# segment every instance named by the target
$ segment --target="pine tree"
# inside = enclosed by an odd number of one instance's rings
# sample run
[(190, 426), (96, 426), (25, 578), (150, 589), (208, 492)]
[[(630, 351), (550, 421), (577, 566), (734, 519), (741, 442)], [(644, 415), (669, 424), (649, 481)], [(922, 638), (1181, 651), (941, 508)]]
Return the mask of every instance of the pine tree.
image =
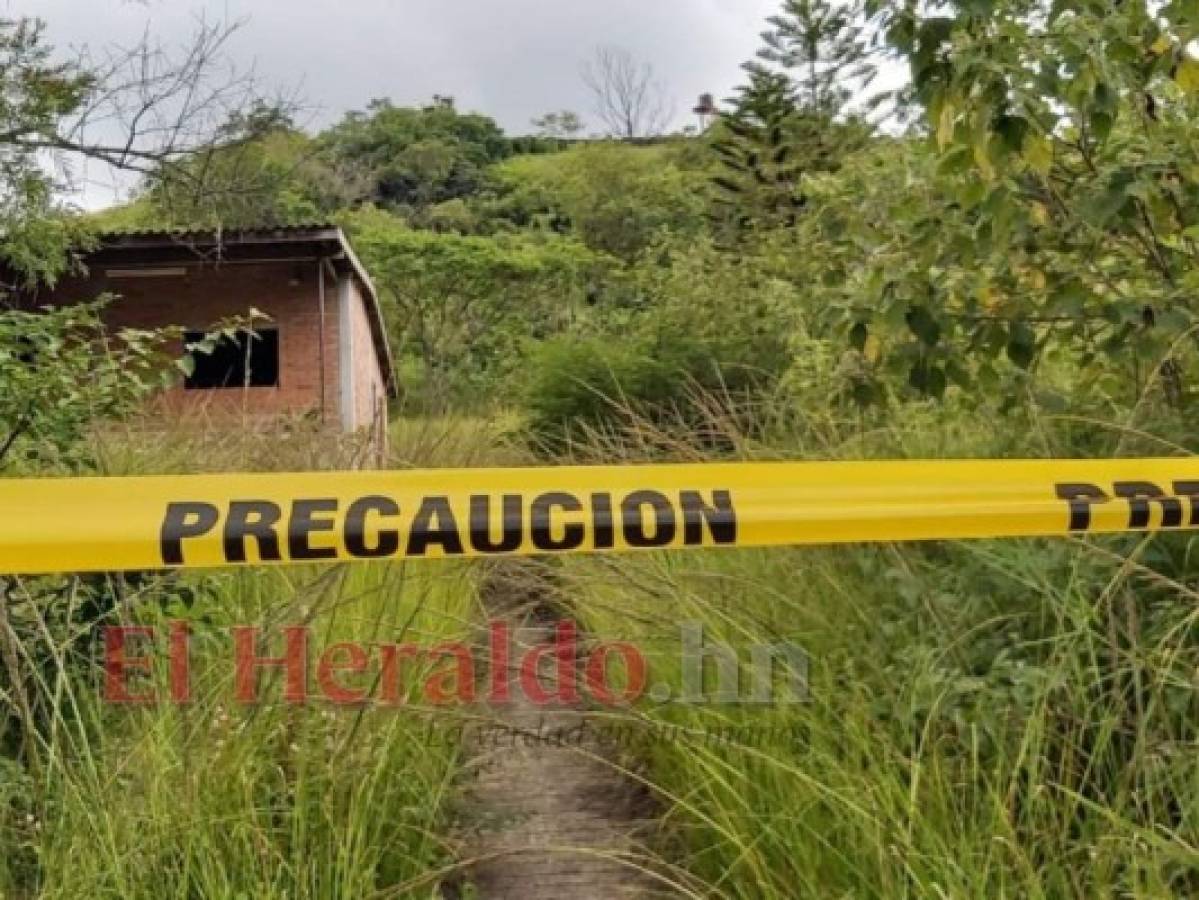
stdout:
[(769, 29), (761, 34), (765, 45), (758, 53), (758, 58), (777, 67), (793, 77), (800, 109), (807, 114), (835, 119), (843, 116), (855, 93), (869, 85), (878, 71), (870, 59), (870, 53), (864, 30), (864, 16), (860, 0), (784, 0), (782, 12), (767, 19)]
[(737, 96), (729, 100), (732, 110), (721, 118), (719, 131), (711, 146), (721, 162), (722, 172), (711, 179), (716, 191), (713, 204), (713, 223), (740, 230), (753, 223), (773, 225), (791, 223), (802, 200), (795, 195), (801, 169), (793, 153), (792, 129), (798, 108), (789, 78), (751, 62), (745, 66), (750, 82), (737, 89)]
[(763, 33), (764, 46), (756, 60), (744, 65), (750, 79), (729, 102), (733, 109), (723, 116), (712, 145), (723, 170), (713, 178), (715, 193), (712, 217), (719, 231), (744, 231), (751, 223), (771, 227), (792, 225), (806, 202), (800, 186), (802, 173), (836, 170), (845, 153), (859, 145), (869, 128), (846, 112), (853, 97), (875, 74), (864, 33), (861, 0), (785, 0), (781, 14), (768, 18), (769, 29)]

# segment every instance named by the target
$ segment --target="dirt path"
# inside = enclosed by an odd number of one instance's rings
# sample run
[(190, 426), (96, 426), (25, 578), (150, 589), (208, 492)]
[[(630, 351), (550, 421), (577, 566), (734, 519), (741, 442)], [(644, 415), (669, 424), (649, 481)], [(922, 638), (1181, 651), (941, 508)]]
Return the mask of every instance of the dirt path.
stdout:
[[(530, 564), (506, 564), (491, 571), (484, 585), (483, 598), (488, 617), (506, 622), (512, 633), (511, 702), (486, 708), (493, 725), (482, 728), (471, 749), (474, 778), (465, 797), (464, 820), (468, 828), (463, 858), (477, 860), (465, 879), (475, 893), (464, 890), (462, 896), (485, 900), (570, 898), (576, 900), (669, 896), (661, 881), (646, 873), (648, 856), (642, 843), (654, 825), (653, 803), (645, 788), (614, 766), (614, 754), (586, 726), (587, 712), (578, 706), (536, 707), (518, 689), (517, 662), (528, 647), (551, 642), (561, 607), (542, 569)], [(542, 670), (546, 686), (555, 686), (551, 658)]]

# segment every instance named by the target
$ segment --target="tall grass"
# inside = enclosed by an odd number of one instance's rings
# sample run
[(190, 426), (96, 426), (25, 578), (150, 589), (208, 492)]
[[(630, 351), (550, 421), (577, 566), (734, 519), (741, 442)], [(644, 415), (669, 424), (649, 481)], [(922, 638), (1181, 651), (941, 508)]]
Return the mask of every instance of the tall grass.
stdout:
[[(648, 682), (679, 685), (679, 622), (702, 622), (707, 642), (730, 643), (747, 663), (750, 644), (792, 641), (809, 653), (808, 702), (763, 706), (644, 702), (626, 714), (631, 723), (677, 725), (675, 732), (647, 729), (631, 751), (667, 810), (662, 852), (691, 871), (700, 892), (735, 898), (1180, 896), (1199, 894), (1199, 611), (1197, 538), (1172, 535), (1071, 541), (1042, 540), (671, 554), (571, 561), (564, 576), (584, 623), (597, 638), (630, 640), (654, 649)], [(1051, 425), (1026, 430), (963, 426), (946, 412), (916, 411), (905, 423), (871, 428), (859, 422), (802, 421), (802, 435), (744, 431), (733, 416), (713, 417), (704, 446), (678, 441), (678, 432), (637, 419), (623, 432), (610, 431), (582, 455), (595, 459), (702, 457), (716, 446), (746, 458), (794, 456), (983, 456), (1069, 454), (1081, 436)], [(1137, 450), (1156, 441), (1092, 423), (1080, 438), (1100, 444), (1108, 430)]]
[[(108, 423), (94, 434), (93, 446), (100, 470), (109, 475), (164, 474), (223, 471), (314, 471), (375, 466), (378, 457), (367, 439), (359, 435), (337, 436), (310, 419), (298, 418), (267, 428), (230, 429), (197, 422), (187, 429), (166, 428), (151, 422)], [(512, 438), (516, 425), (499, 418), (452, 416), (433, 418), (403, 416), (391, 422), (385, 468), (499, 465), (528, 458)]]
[[(260, 678), (261, 704), (240, 705), (233, 694), (234, 659), (230, 625), (255, 625), (263, 631), (263, 653), (282, 652), (281, 626), (306, 623), (311, 629), (312, 658), (337, 641), (434, 644), (471, 636), (479, 617), (474, 569), (459, 563), (400, 563), (247, 569), (228, 572), (6, 580), (4, 646), (13, 650), (16, 664), (0, 668), (0, 897), (112, 897), (336, 898), (372, 896), (445, 868), (455, 857), (450, 825), (461, 753), (454, 708), (429, 709), (420, 690), (424, 672), (404, 668), (404, 707), (336, 707), (316, 697), (303, 706), (283, 703), (280, 672), (264, 672)], [(311, 434), (227, 436), (111, 429), (98, 437), (101, 469), (113, 475), (206, 470), (321, 468), (346, 464), (346, 448)], [(186, 620), (191, 628), (192, 702), (115, 706), (102, 700), (102, 627), (114, 624), (153, 625), (163, 634), (170, 620)], [(395, 466), (484, 461), (497, 441), (481, 422), (398, 422), (392, 442)], [(149, 682), (163, 695), (167, 684), (165, 639), (152, 648), (157, 668)], [(371, 688), (367, 675), (340, 677)]]
[[(190, 610), (179, 604), (177, 590), (158, 586), (140, 596), (128, 621), (164, 626), (167, 617), (189, 619), (192, 627), (193, 703), (120, 707), (102, 703), (96, 670), (71, 664), (49, 632), (44, 646), (26, 644), (31, 660), (42, 657), (36, 687), (47, 715), (38, 738), (36, 770), (26, 770), (24, 803), (10, 800), (0, 840), (10, 849), (0, 866), (0, 883), (48, 897), (272, 896), (276, 897), (359, 897), (438, 867), (451, 852), (443, 838), (458, 747), (431, 731), (428, 718), (411, 709), (342, 709), (314, 700), (302, 707), (282, 703), (278, 676), (261, 678), (261, 705), (237, 705), (232, 693), (233, 655), (226, 624), (255, 622), (267, 634), (265, 652), (281, 652), (278, 625), (308, 623), (316, 644), (340, 640), (433, 642), (463, 635), (472, 616), (473, 591), (465, 572), (382, 565), (311, 572), (241, 572), (188, 581), (202, 595)], [(154, 683), (161, 694), (167, 681), (161, 666)]]
[[(793, 897), (1164, 896), (1199, 894), (1199, 588), (1195, 537), (1160, 536), (682, 553), (568, 560), (557, 575), (591, 634), (652, 647), (651, 681), (679, 685), (679, 623), (701, 622), (708, 642), (737, 647), (791, 640), (809, 653), (809, 699), (765, 706), (646, 702), (620, 715), (634, 725), (671, 723), (673, 738), (648, 729), (629, 746), (629, 762), (660, 798), (659, 852), (694, 895), (768, 900)], [(0, 897), (333, 897), (385, 895), (455, 866), (450, 821), (460, 749), (418, 704), (396, 711), (268, 704), (246, 709), (231, 702), (228, 625), (310, 622), (319, 641), (434, 641), (468, 635), (476, 621), (474, 568), (455, 564), (393, 564), (60, 582), (50, 606), (32, 601), (40, 582), (11, 582), (5, 609), (18, 643), (29, 723), (14, 713), (0, 724)], [(647, 421), (626, 409), (626, 424), (575, 434), (563, 459), (597, 462), (664, 459), (1067, 455), (1178, 452), (1193, 441), (1183, 427), (1155, 436), (1141, 423), (1029, 417), (1021, 426), (984, 427), (951, 407), (906, 410), (903, 420), (746, 407), (706, 394), (678, 421)], [(190, 706), (115, 707), (100, 702), (96, 650), (88, 642), (100, 622), (164, 624), (171, 617), (192, 623), (196, 694)], [(197, 445), (191, 437), (109, 435), (100, 458), (108, 473), (316, 467), (345, 464), (338, 447), (254, 438)], [(392, 466), (516, 464), (529, 457), (506, 439), (513, 427), (482, 419), (398, 420), (390, 438)], [(20, 709), (14, 685), (0, 681), (5, 709)]]

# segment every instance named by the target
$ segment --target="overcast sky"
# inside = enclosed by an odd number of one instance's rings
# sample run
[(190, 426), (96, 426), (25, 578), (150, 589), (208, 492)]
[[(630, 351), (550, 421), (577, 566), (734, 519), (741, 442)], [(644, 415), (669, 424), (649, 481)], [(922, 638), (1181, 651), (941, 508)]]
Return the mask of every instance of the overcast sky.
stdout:
[[(297, 91), (311, 108), (304, 118), (310, 128), (320, 127), (376, 97), (388, 97), (399, 105), (423, 103), (435, 93), (454, 95), (460, 109), (487, 113), (511, 133), (531, 132), (530, 119), (548, 111), (565, 108), (577, 111), (592, 130), (600, 130), (578, 68), (597, 45), (617, 45), (652, 63), (677, 106), (676, 125), (688, 124), (696, 96), (707, 90), (724, 99), (740, 79), (739, 65), (756, 52), (764, 20), (781, 5), (779, 0), (206, 0), (0, 0), (5, 16), (32, 15), (45, 19), (49, 41), (61, 49), (135, 43), (147, 30), (166, 45), (184, 42), (201, 16), (214, 20), (246, 20), (229, 49), (240, 65), (253, 65), (264, 82)], [(88, 207), (112, 201), (111, 194), (93, 184), (83, 199)]]

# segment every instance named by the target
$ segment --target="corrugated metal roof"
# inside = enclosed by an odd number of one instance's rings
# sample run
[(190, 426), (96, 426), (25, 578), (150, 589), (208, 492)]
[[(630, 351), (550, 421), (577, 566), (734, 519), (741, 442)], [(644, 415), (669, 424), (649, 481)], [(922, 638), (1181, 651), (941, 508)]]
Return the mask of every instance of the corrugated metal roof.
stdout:
[(306, 220), (280, 224), (238, 227), (207, 227), (183, 226), (109, 227), (99, 226), (95, 232), (102, 237), (197, 237), (214, 238), (218, 236), (287, 234), (296, 232), (337, 229), (337, 225), (327, 220)]

